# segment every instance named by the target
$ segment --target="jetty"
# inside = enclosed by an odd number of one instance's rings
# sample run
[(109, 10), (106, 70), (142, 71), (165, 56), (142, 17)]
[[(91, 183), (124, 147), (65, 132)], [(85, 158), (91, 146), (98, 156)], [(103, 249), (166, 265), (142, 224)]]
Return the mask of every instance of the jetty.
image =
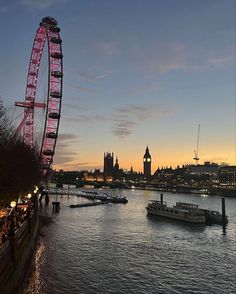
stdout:
[[(107, 203), (111, 202), (112, 203), (121, 203), (125, 204), (129, 201), (123, 196), (114, 195), (110, 194), (106, 191), (106, 192), (98, 190), (92, 191), (83, 190), (75, 189), (54, 188), (49, 188), (48, 191), (49, 194), (64, 195), (69, 195), (76, 196), (88, 199), (93, 201), (96, 200)], [(88, 206), (92, 206), (97, 205), (96, 202), (92, 202), (92, 204), (90, 205), (85, 205)], [(82, 206), (77, 206), (80, 207), (84, 207)]]
[(110, 202), (91, 202), (87, 203), (75, 204), (70, 205), (71, 208), (76, 208), (83, 207), (94, 206), (103, 205), (108, 203)]

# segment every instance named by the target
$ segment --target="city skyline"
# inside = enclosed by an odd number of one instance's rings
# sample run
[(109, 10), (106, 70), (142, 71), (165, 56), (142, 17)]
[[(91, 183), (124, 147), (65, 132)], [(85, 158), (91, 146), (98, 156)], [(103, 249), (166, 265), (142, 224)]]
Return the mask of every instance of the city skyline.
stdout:
[[(149, 176), (154, 175), (154, 174), (157, 170), (164, 169), (170, 169), (168, 168), (176, 169), (174, 168), (192, 167), (215, 166), (220, 166), (225, 167), (230, 166), (234, 167), (236, 165), (230, 165), (226, 162), (221, 162), (219, 163), (211, 161), (206, 161), (198, 163), (197, 164), (195, 160), (191, 163), (183, 164), (179, 164), (175, 166), (171, 165), (161, 165), (155, 164), (155, 157), (153, 160), (152, 156), (152, 152), (147, 145), (144, 149), (143, 155), (139, 158), (141, 169), (139, 170), (134, 169), (132, 164), (129, 168), (124, 167), (119, 163), (123, 161), (112, 151), (106, 152), (104, 152), (101, 156), (101, 167), (92, 169), (85, 169), (75, 170), (78, 171), (83, 171), (94, 172), (99, 171), (103, 173), (106, 168), (106, 165), (104, 160), (105, 156), (113, 160), (110, 163), (110, 170), (112, 170), (115, 166), (117, 162), (118, 165), (120, 170), (124, 172), (128, 172), (129, 173), (132, 169), (132, 172), (136, 173), (140, 173), (145, 175), (145, 164), (147, 164), (146, 160), (144, 161), (145, 156), (147, 158), (150, 156), (150, 160), (148, 160), (148, 163), (150, 163), (150, 169)], [(148, 156), (146, 152), (147, 148), (149, 149), (149, 156)], [(59, 171), (64, 169), (60, 169), (56, 171)], [(63, 170), (66, 171), (72, 171), (70, 170)]]
[(107, 151), (114, 152), (119, 159), (120, 166), (129, 170), (132, 165), (135, 171), (143, 171), (142, 157), (144, 149), (148, 144), (152, 157), (152, 173), (160, 166), (174, 166), (194, 162), (193, 158), (196, 147), (198, 123), (201, 124), (199, 155), (199, 163), (206, 161), (235, 163), (235, 1), (158, 1), (137, 1), (129, 0), (124, 3), (113, 1), (92, 1), (46, 0), (42, 1), (25, 0), (21, 1), (9, 1), (0, 5), (1, 33), (3, 37), (0, 59), (1, 68), (0, 95), (8, 109), (24, 96), (29, 58), (34, 36), (39, 22), (43, 16), (50, 15), (58, 20), (63, 41), (64, 67), (64, 84), (61, 121), (54, 168), (68, 170), (94, 169), (103, 167), (102, 154)]

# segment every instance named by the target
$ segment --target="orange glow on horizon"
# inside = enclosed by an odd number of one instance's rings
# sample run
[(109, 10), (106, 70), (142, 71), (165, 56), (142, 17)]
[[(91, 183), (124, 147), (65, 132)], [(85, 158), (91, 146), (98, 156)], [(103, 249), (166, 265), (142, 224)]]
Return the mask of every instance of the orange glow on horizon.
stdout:
[[(175, 168), (179, 166), (190, 164), (195, 164), (192, 154), (185, 154), (181, 156), (177, 154), (171, 158), (166, 154), (162, 154), (164, 155), (156, 157), (152, 156), (152, 174), (158, 169), (156, 168), (169, 167)], [(62, 169), (66, 171), (78, 171), (83, 170), (94, 171), (95, 169), (99, 169), (103, 172), (103, 159), (102, 155), (100, 160), (96, 160), (96, 158), (92, 161), (87, 164), (83, 165), (76, 159), (70, 162), (62, 164), (54, 164), (54, 169), (58, 170)], [(135, 172), (143, 172), (143, 156), (136, 158), (126, 156), (126, 158), (119, 158), (119, 167), (125, 170), (131, 170), (131, 166)], [(208, 161), (220, 164), (222, 163), (226, 163), (230, 165), (236, 165), (235, 160), (233, 155), (230, 157), (225, 158), (225, 153), (220, 154), (216, 155), (211, 154), (211, 156), (206, 155), (200, 156), (199, 164), (204, 164), (205, 161)], [(159, 162), (156, 158), (160, 158)], [(114, 162), (115, 164), (115, 157)]]

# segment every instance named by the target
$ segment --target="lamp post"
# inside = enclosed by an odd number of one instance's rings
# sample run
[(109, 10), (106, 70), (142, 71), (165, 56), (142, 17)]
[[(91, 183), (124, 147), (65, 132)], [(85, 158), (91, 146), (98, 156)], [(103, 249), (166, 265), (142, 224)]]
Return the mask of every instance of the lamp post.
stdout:
[(16, 205), (16, 201), (11, 201), (10, 206), (12, 208), (10, 222), (10, 226), (9, 235), (12, 236), (14, 235), (14, 227), (15, 229), (14, 220), (14, 212)]
[(38, 187), (36, 186), (33, 192), (32, 200), (33, 204), (33, 208), (35, 217), (36, 219), (36, 213), (38, 205), (38, 195), (37, 197), (38, 193)]

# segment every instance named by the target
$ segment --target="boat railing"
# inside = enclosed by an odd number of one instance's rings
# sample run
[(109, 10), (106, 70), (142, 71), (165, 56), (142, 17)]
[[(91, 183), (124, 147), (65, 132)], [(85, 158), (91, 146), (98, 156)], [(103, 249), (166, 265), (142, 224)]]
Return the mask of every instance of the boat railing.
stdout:
[(177, 208), (182, 208), (190, 210), (198, 210), (199, 205), (193, 204), (191, 203), (177, 202), (175, 206)]
[(166, 206), (166, 202), (165, 201), (155, 200), (152, 200), (148, 201), (152, 204), (155, 204), (162, 205)]

